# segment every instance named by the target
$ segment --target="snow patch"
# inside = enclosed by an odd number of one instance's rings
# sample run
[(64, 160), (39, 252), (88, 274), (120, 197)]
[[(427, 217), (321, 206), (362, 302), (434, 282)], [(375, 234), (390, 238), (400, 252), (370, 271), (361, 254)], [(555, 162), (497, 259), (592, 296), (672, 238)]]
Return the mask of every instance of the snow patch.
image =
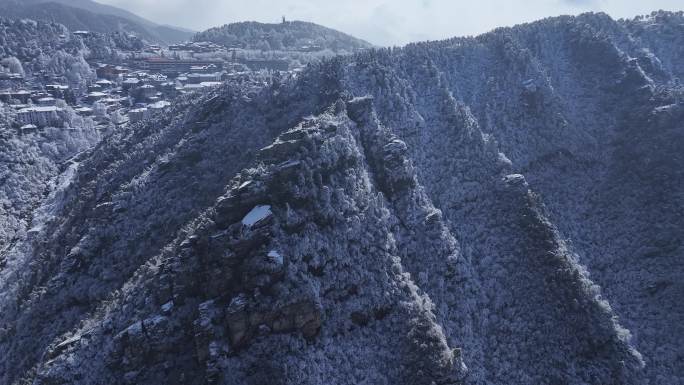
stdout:
[(509, 174), (504, 177), (503, 180), (507, 185), (512, 186), (526, 186), (527, 183), (524, 176), (520, 174)]
[(537, 91), (537, 87), (536, 83), (534, 79), (528, 79), (522, 82), (523, 89), (524, 87), (526, 91), (531, 92), (535, 92)]
[(278, 166), (279, 169), (285, 169), (293, 167), (299, 166), (301, 162), (298, 160), (289, 160), (284, 162), (279, 165)]
[(229, 305), (227, 310), (229, 314), (234, 314), (240, 312), (246, 308), (248, 300), (247, 296), (244, 294), (239, 294), (239, 295), (232, 299)]
[(279, 265), (282, 265), (284, 261), (283, 256), (276, 250), (272, 250), (268, 252), (267, 256), (269, 260), (270, 261), (275, 263)]
[(671, 111), (677, 107), (677, 104), (669, 104), (671, 105), (666, 105), (657, 107), (656, 106), (655, 111), (660, 113), (665, 112)]
[(510, 167), (513, 165), (512, 161), (502, 152), (498, 152), (498, 159), (499, 164)]
[(170, 312), (173, 308), (174, 307), (174, 303), (173, 301), (169, 301), (161, 306), (162, 311), (166, 313)]
[(80, 333), (72, 337), (65, 340), (57, 345), (56, 348), (61, 350), (74, 344), (80, 341), (81, 340), (83, 335)]

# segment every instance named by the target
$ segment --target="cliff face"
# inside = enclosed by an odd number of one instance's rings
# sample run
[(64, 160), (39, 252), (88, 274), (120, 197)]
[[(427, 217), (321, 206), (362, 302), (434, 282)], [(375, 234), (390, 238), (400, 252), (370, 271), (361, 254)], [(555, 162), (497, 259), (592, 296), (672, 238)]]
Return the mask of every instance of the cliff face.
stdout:
[(5, 253), (0, 290), (0, 382), (73, 383), (372, 384), (670, 384), (682, 381), (681, 276), (683, 194), (682, 157), (684, 109), (675, 66), (679, 52), (662, 48), (673, 39), (657, 39), (658, 29), (649, 28), (649, 43), (634, 30), (634, 22), (589, 15), (549, 19), (468, 39), (410, 45), (401, 49), (373, 51), (312, 65), (298, 79), (227, 86), (199, 99), (182, 101), (170, 115), (113, 135), (77, 167), (72, 182), (61, 191), (56, 211), (39, 231), (30, 233)]

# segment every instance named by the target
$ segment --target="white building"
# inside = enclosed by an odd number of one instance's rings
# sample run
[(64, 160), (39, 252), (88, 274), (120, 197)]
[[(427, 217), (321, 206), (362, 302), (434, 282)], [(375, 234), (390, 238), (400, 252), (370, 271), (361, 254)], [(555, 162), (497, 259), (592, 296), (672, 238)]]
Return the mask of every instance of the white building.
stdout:
[(44, 97), (37, 100), (36, 103), (41, 106), (52, 106), (56, 105), (56, 99), (52, 97)]
[(199, 84), (188, 84), (183, 87), (183, 90), (188, 92), (197, 91), (204, 91), (221, 86), (224, 83), (220, 82), (203, 82)]
[(154, 113), (168, 109), (171, 105), (171, 103), (167, 101), (162, 100), (148, 105), (148, 109), (150, 109), (152, 113)]
[(220, 82), (222, 79), (222, 72), (216, 72), (214, 73), (191, 73), (186, 75), (187, 83), (192, 84), (199, 84), (205, 82)]
[(95, 82), (95, 84), (99, 86), (103, 89), (108, 89), (113, 87), (114, 83), (108, 80), (104, 79), (103, 79)]
[(107, 94), (100, 92), (92, 92), (87, 95), (87, 99), (89, 103), (93, 103), (106, 97), (107, 97)]
[(154, 86), (150, 85), (144, 85), (140, 87), (141, 96), (145, 98), (149, 98), (155, 96), (156, 92), (156, 90)]
[(88, 107), (77, 107), (79, 108), (75, 108), (75, 112), (80, 115), (83, 116), (92, 116), (93, 114), (93, 109)]
[(17, 112), (17, 121), (22, 125), (29, 125), (31, 124), (42, 127), (47, 126), (53, 126), (61, 124), (63, 121), (63, 110), (55, 106), (32, 106), (34, 107), (23, 108)]
[(22, 133), (26, 133), (35, 132), (37, 128), (37, 126), (32, 124), (27, 124), (22, 126), (21, 125), (20, 129)]
[(146, 108), (139, 108), (137, 109), (133, 109), (128, 112), (128, 116), (129, 120), (130, 123), (134, 123), (148, 119), (151, 115), (151, 111)]

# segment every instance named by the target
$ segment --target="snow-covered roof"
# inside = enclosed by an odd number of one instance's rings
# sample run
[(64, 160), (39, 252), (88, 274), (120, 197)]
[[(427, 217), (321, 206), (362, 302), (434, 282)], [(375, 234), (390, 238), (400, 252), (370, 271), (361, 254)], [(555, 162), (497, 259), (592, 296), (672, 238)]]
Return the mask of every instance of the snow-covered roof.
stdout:
[(272, 215), (271, 206), (269, 205), (258, 205), (251, 210), (242, 220), (242, 224), (246, 226), (250, 227)]
[(172, 310), (174, 306), (174, 302), (173, 301), (169, 301), (161, 306), (162, 311), (167, 312), (171, 311)]
[(166, 107), (171, 105), (171, 103), (167, 101), (163, 100), (148, 105), (149, 108), (156, 109), (162, 109)]
[(32, 107), (24, 108), (18, 111), (19, 113), (38, 112), (57, 112), (62, 111), (62, 109), (55, 106), (34, 106)]
[(118, 103), (126, 100), (125, 98), (119, 97), (110, 97), (102, 100), (102, 102), (107, 103)]
[(202, 82), (199, 84), (203, 87), (214, 87), (219, 86), (223, 84), (222, 82)]

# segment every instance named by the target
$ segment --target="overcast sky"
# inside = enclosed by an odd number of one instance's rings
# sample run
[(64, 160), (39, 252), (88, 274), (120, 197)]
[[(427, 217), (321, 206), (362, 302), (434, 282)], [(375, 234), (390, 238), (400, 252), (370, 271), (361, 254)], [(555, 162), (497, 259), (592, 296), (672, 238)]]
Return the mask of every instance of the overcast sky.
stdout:
[(237, 21), (254, 20), (264, 22), (278, 22), (283, 15), (289, 20), (305, 20), (328, 26), (367, 40), (378, 45), (401, 45), (413, 41), (442, 39), (449, 37), (480, 34), (499, 26), (508, 26), (545, 17), (593, 11), (603, 11), (616, 18), (629, 17), (659, 9), (680, 10), (684, 9), (684, 1), (679, 0), (455, 0), (96, 0), (100, 2), (124, 8), (156, 22), (200, 30)]

